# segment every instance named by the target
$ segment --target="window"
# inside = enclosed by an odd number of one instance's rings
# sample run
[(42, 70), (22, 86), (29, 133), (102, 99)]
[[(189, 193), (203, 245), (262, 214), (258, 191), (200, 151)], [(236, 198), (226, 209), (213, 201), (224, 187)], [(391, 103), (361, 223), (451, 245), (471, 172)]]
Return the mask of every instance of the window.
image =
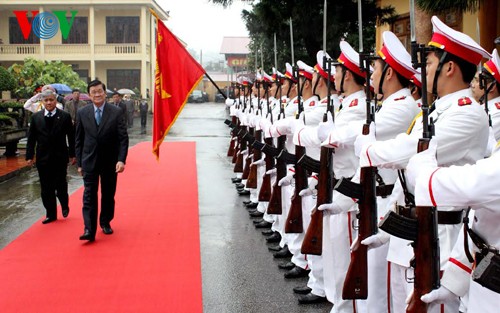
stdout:
[(108, 89), (113, 90), (114, 88), (119, 89), (125, 88), (130, 89), (138, 88), (140, 90), (140, 69), (108, 69), (107, 72), (107, 85), (106, 83)]
[[(30, 27), (30, 33), (28, 39), (24, 39), (24, 37), (20, 26), (16, 17), (9, 17), (9, 44), (39, 44), (40, 40), (34, 33)], [(28, 20), (30, 24), (31, 25), (33, 18), (34, 17), (28, 17)]]
[(139, 25), (139, 17), (108, 16), (106, 19), (106, 43), (139, 43), (140, 26)]
[(75, 17), (74, 20), (73, 24), (69, 32), (68, 37), (67, 39), (62, 39), (62, 43), (65, 44), (84, 44), (88, 43), (88, 18), (86, 17)]
[(90, 81), (89, 72), (89, 70), (85, 69), (73, 69), (73, 71), (77, 73), (81, 80), (82, 80), (87, 83), (91, 82)]

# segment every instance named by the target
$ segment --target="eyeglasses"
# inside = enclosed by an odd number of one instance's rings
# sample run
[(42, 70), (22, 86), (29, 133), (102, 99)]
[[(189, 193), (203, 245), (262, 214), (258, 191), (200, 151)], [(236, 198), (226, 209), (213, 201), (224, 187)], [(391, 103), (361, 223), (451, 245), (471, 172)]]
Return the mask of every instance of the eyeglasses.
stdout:
[(99, 95), (104, 94), (104, 90), (93, 90), (95, 91), (91, 91), (89, 94), (93, 96), (95, 95)]

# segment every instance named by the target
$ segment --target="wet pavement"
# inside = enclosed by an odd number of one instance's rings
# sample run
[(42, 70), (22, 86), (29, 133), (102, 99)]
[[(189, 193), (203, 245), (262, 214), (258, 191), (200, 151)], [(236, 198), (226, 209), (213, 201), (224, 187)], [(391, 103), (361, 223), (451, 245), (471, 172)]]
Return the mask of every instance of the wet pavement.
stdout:
[[(167, 137), (166, 141), (196, 141), (198, 178), (203, 297), (204, 312), (250, 313), (255, 312), (288, 312), (292, 313), (329, 312), (332, 304), (299, 305), (291, 288), (307, 284), (307, 278), (288, 280), (283, 278), (284, 271), (278, 269), (277, 265), (280, 261), (273, 258), (267, 247), (264, 236), (255, 228), (241, 202), (249, 198), (238, 196), (230, 179), (233, 175), (230, 160), (226, 155), (229, 139), (228, 127), (222, 122), (228, 116), (223, 104), (208, 103), (204, 104), (187, 104)], [(44, 212), (39, 194), (38, 175), (34, 169), (0, 184), (0, 249), (6, 245), (43, 216)], [(148, 121), (148, 135), (140, 135), (139, 119), (136, 118), (134, 126), (129, 133), (131, 146), (139, 142), (151, 140), (151, 121)], [(75, 168), (71, 168), (68, 173), (70, 193), (82, 186), (82, 181)], [(72, 212), (78, 212), (80, 208), (72, 208)], [(150, 162), (156, 162), (152, 154)], [(182, 268), (182, 259), (178, 265)], [(186, 298), (179, 301), (191, 301)]]

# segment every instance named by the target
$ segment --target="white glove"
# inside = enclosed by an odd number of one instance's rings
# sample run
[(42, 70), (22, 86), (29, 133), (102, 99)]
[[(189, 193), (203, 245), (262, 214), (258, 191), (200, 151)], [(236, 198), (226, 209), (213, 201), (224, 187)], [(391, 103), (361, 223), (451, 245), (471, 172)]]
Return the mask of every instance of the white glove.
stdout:
[(335, 127), (333, 120), (332, 114), (329, 112), (327, 112), (327, 121), (325, 122), (321, 122), (318, 126), (317, 133), (318, 139), (322, 142), (326, 140), (331, 132), (334, 131)]
[(377, 234), (368, 237), (361, 241), (361, 244), (368, 246), (368, 249), (372, 249), (377, 248), (384, 245), (385, 244), (390, 240), (390, 235), (385, 232), (381, 230), (379, 230)]
[(240, 150), (241, 151), (237, 152), (243, 156), (247, 155), (248, 154), (248, 150), (246, 149), (242, 151)]
[(251, 163), (251, 165), (254, 165), (259, 166), (264, 164), (264, 160), (263, 158), (261, 159)]
[(318, 183), (318, 181), (316, 178), (310, 177), (312, 178), (309, 178), (308, 186), (309, 187), (304, 189), (299, 192), (299, 196), (303, 197), (307, 196), (311, 196), (317, 193), (316, 187)]
[(276, 168), (274, 168), (266, 172), (266, 176), (267, 175), (275, 176), (277, 171)]
[(301, 129), (305, 127), (304, 120), (304, 112), (302, 112), (299, 116), (299, 118), (297, 119), (293, 119), (290, 124), (290, 128), (291, 134), (294, 134)]
[(320, 211), (327, 211), (332, 214), (338, 214), (346, 212), (339, 206), (338, 206), (336, 202), (331, 202), (333, 203), (328, 203), (320, 205), (317, 209)]
[(265, 133), (267, 133), (269, 129), (272, 125), (272, 123), (266, 118), (264, 118), (260, 120), (260, 129)]
[(439, 303), (443, 303), (449, 300), (453, 300), (459, 297), (445, 287), (441, 285), (438, 289), (434, 289), (429, 293), (422, 296), (421, 295), (421, 300), (426, 303), (430, 303), (434, 302)]
[(406, 174), (407, 182), (408, 186), (412, 188), (415, 186), (417, 177), (418, 175), (438, 167), (436, 157), (437, 143), (435, 139), (431, 139), (428, 149), (419, 153), (411, 157), (406, 168)]
[(287, 175), (281, 179), (278, 183), (278, 186), (289, 186), (291, 183), (292, 182), (294, 173), (290, 171), (289, 171)]
[(290, 134), (291, 134), (291, 130), (290, 125), (292, 120), (289, 118), (284, 118), (286, 119), (279, 120), (274, 123), (274, 126), (277, 133), (281, 135)]
[(363, 154), (368, 145), (376, 141), (375, 132), (375, 124), (372, 122), (370, 125), (370, 131), (368, 135), (358, 135), (355, 141), (354, 145), (355, 151), (355, 155), (359, 157), (362, 152)]

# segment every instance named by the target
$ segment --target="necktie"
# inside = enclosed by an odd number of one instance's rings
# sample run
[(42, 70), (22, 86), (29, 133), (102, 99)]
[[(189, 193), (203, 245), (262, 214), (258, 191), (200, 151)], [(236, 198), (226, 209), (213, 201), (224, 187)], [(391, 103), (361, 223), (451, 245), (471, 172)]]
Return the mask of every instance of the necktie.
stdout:
[(97, 125), (100, 125), (101, 119), (101, 111), (99, 108), (96, 110), (95, 117)]
[(52, 117), (52, 112), (48, 112), (47, 117)]

